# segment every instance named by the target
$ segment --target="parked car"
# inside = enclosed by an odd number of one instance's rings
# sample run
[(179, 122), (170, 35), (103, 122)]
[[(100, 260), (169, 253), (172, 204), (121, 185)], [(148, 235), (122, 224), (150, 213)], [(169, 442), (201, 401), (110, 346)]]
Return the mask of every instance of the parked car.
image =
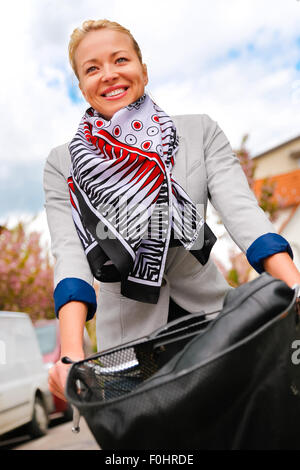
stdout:
[[(45, 367), (48, 370), (59, 360), (61, 353), (60, 335), (59, 328), (59, 323), (57, 319), (51, 320), (40, 320), (35, 323), (35, 327)], [(67, 420), (71, 420), (73, 415), (72, 408), (69, 403), (59, 398), (53, 394), (54, 408), (53, 415), (59, 413)], [(84, 331), (84, 347), (85, 357), (93, 353), (91, 341), (86, 329)]]
[(43, 364), (43, 360), (34, 327), (28, 314), (15, 312), (0, 311), (0, 435), (4, 434), (26, 424), (26, 432), (33, 437), (40, 437), (47, 433), (49, 417), (54, 408), (53, 398), (48, 388), (47, 373)]

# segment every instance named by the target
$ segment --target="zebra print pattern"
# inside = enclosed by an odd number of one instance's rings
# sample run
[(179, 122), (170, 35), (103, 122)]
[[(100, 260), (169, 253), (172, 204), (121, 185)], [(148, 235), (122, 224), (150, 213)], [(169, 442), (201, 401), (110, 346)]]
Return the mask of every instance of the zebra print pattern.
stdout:
[[(68, 180), (73, 219), (78, 234), (94, 275), (97, 279), (102, 268), (111, 263), (120, 271), (125, 295), (152, 302), (158, 299), (172, 228), (176, 236), (186, 249), (190, 249), (198, 237), (204, 221), (191, 200), (183, 189), (171, 176), (178, 144), (176, 129), (171, 118), (154, 103), (147, 95), (143, 95), (138, 101), (120, 110), (108, 121), (92, 108), (87, 110), (69, 147), (72, 163)], [(135, 289), (139, 290), (138, 296), (134, 294)]]

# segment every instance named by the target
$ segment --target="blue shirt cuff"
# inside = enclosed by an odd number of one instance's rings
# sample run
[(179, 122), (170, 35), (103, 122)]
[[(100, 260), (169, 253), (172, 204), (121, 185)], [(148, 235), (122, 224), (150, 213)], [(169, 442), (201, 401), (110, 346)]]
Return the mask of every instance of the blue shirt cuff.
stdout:
[(54, 296), (55, 312), (57, 319), (59, 315), (59, 310), (62, 306), (71, 301), (80, 301), (86, 303), (88, 307), (88, 312), (86, 322), (93, 318), (97, 308), (97, 304), (95, 291), (93, 287), (85, 281), (77, 278), (65, 278), (58, 283), (54, 291), (53, 298)]
[(264, 269), (262, 261), (266, 258), (277, 253), (282, 252), (287, 252), (293, 260), (293, 253), (291, 248), (288, 242), (285, 238), (280, 235), (276, 233), (267, 233), (257, 238), (252, 244), (251, 244), (246, 253), (248, 261), (253, 268), (260, 274), (265, 271)]

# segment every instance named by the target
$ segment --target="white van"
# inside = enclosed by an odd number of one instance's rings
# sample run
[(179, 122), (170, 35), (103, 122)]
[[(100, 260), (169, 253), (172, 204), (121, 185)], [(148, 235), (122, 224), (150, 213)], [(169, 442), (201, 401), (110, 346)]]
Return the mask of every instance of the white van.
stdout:
[(33, 437), (39, 437), (46, 434), (48, 427), (48, 415), (54, 409), (53, 399), (48, 387), (48, 373), (44, 366), (34, 327), (28, 314), (22, 313), (0, 311), (0, 435), (26, 424), (26, 432)]

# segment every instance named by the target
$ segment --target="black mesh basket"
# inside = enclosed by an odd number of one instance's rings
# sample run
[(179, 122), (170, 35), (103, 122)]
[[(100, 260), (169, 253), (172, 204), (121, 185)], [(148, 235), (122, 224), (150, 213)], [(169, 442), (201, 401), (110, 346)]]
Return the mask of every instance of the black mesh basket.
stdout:
[(66, 392), (67, 398), (82, 414), (101, 449), (300, 449), (299, 427), (300, 419), (300, 366), (293, 358), (294, 349), (300, 342), (299, 317), (295, 305), (295, 292), (284, 283), (264, 274), (258, 278), (230, 292), (219, 315), (212, 320), (202, 313), (186, 316), (167, 325), (150, 336), (72, 364), (68, 378)]

